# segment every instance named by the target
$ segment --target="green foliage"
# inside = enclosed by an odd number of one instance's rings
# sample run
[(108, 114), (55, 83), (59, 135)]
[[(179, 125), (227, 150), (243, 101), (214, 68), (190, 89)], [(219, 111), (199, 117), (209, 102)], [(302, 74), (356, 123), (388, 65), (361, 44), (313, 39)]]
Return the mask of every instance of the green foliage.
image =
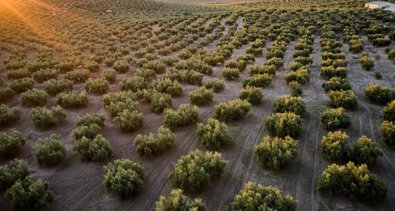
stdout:
[(50, 137), (41, 139), (38, 140), (34, 147), (34, 156), (36, 160), (39, 164), (41, 166), (53, 166), (57, 165), (61, 163), (65, 160), (66, 154), (66, 150), (64, 146), (61, 142), (60, 136), (52, 134)]
[(181, 157), (177, 162), (173, 171), (171, 172), (169, 177), (174, 186), (181, 188), (184, 190), (193, 192), (201, 190), (213, 180), (213, 179), (221, 176), (228, 161), (222, 159), (220, 153), (216, 152), (210, 152), (208, 151), (204, 153), (198, 150), (191, 152), (188, 154)]
[(181, 127), (198, 121), (199, 117), (198, 112), (199, 110), (197, 106), (190, 105), (186, 104), (181, 104), (178, 109), (177, 111), (170, 109), (165, 109), (164, 112), (164, 122), (166, 126), (172, 129), (174, 129), (177, 127)]
[(20, 118), (20, 112), (17, 108), (11, 107), (6, 106), (8, 105), (2, 104), (0, 106), (0, 127), (9, 126), (16, 123)]
[(101, 77), (106, 80), (110, 83), (112, 83), (116, 81), (117, 73), (115, 70), (111, 69), (107, 69), (103, 71)]
[(22, 93), (28, 90), (33, 88), (34, 84), (34, 80), (31, 78), (21, 78), (23, 79), (18, 79), (11, 82), (9, 85), (10, 88), (17, 93)]
[(358, 164), (362, 164), (364, 163), (369, 166), (370, 166), (374, 165), (378, 157), (383, 155), (383, 153), (378, 143), (374, 142), (369, 138), (365, 136), (363, 136), (359, 138), (357, 142), (354, 142), (351, 146), (347, 156), (353, 161)]
[(126, 132), (133, 131), (137, 129), (142, 127), (144, 122), (144, 117), (143, 113), (136, 110), (135, 111), (125, 110), (124, 110), (119, 113), (118, 114), (114, 119), (115, 122), (122, 131)]
[(81, 69), (77, 70), (74, 70), (70, 71), (65, 74), (64, 78), (75, 82), (84, 82), (89, 79), (90, 74), (91, 74), (89, 70), (85, 69)]
[(380, 85), (376, 84), (370, 84), (369, 86), (364, 89), (365, 96), (371, 101), (379, 104), (384, 105), (395, 99), (394, 92), (394, 91), (387, 87), (381, 87)]
[(124, 60), (119, 60), (115, 62), (114, 62), (113, 66), (114, 70), (115, 70), (120, 73), (124, 73), (128, 71), (129, 69), (129, 65), (128, 61)]
[(82, 139), (80, 138), (85, 137), (91, 139), (92, 139), (97, 136), (102, 128), (102, 127), (97, 124), (93, 123), (89, 124), (83, 125), (80, 125), (73, 130), (73, 135), (75, 139)]
[(107, 164), (104, 168), (104, 182), (107, 190), (115, 193), (119, 195), (122, 199), (126, 199), (128, 197), (137, 193), (142, 189), (144, 182), (144, 171), (143, 167), (139, 164), (133, 161), (126, 159), (119, 159)]
[(137, 135), (134, 140), (134, 144), (136, 148), (136, 151), (142, 156), (151, 156), (167, 150), (174, 146), (175, 140), (176, 138), (174, 133), (169, 129), (162, 126), (158, 129), (158, 130), (157, 134), (153, 134), (151, 133), (147, 135), (141, 136), (143, 135)]
[(210, 90), (205, 87), (201, 87), (199, 88), (194, 90), (190, 93), (189, 97), (191, 101), (191, 103), (199, 106), (200, 105), (206, 105), (212, 102), (213, 98), (213, 94), (211, 90)]
[(205, 206), (200, 198), (192, 199), (182, 193), (184, 192), (180, 189), (173, 189), (168, 197), (161, 195), (156, 203), (156, 207), (155, 210), (158, 211), (173, 211), (177, 210), (204, 211), (206, 210)]
[(370, 59), (368, 55), (363, 55), (360, 60), (361, 63), (363, 68), (366, 70), (371, 70), (371, 67), (372, 69), (374, 65), (374, 61), (371, 59)]
[(273, 108), (273, 112), (280, 113), (288, 112), (292, 112), (296, 114), (300, 115), (304, 114), (305, 110), (305, 104), (302, 99), (301, 97), (284, 96), (280, 96), (274, 103)]
[(243, 83), (243, 87), (249, 86), (262, 87), (262, 88), (266, 87), (270, 85), (272, 81), (272, 77), (268, 74), (264, 73), (262, 74), (256, 74), (250, 77), (244, 78), (242, 82)]
[(58, 71), (55, 69), (43, 69), (38, 71), (34, 73), (33, 72), (33, 77), (37, 82), (41, 83), (50, 79), (56, 79), (58, 76)]
[(215, 92), (217, 93), (223, 91), (225, 87), (225, 84), (223, 80), (219, 79), (211, 79), (213, 80), (209, 80), (205, 82), (205, 86), (207, 89), (211, 89)]
[(239, 96), (241, 100), (246, 100), (253, 105), (257, 105), (261, 103), (263, 97), (261, 88), (257, 87), (250, 86), (246, 86), (246, 87), (242, 89)]
[(0, 87), (0, 102), (3, 103), (11, 100), (15, 95), (16, 94), (14, 90), (9, 87)]
[(266, 210), (289, 211), (296, 211), (297, 206), (297, 202), (292, 196), (283, 194), (280, 190), (274, 187), (270, 186), (263, 186), (263, 185), (250, 182), (247, 182), (242, 190), (235, 197), (231, 205), (233, 210), (237, 211), (254, 210)]
[(148, 88), (148, 83), (145, 78), (138, 76), (134, 76), (132, 77), (127, 77), (123, 78), (120, 84), (121, 88), (121, 90), (125, 91), (127, 90), (135, 92)]
[(151, 111), (156, 113), (160, 113), (164, 111), (166, 108), (170, 108), (172, 105), (172, 96), (169, 94), (164, 93), (160, 93), (155, 91), (155, 92), (151, 93), (147, 93), (145, 94), (149, 96), (144, 96), (149, 98), (148, 99), (151, 104)]
[(56, 95), (62, 92), (71, 91), (73, 90), (73, 83), (71, 80), (65, 79), (51, 79), (44, 82), (44, 88), (49, 95)]
[(58, 94), (58, 98), (57, 103), (63, 107), (64, 108), (77, 108), (86, 106), (88, 103), (88, 96), (86, 92), (85, 91), (79, 92), (75, 91), (71, 91), (69, 92), (63, 92)]
[(110, 144), (107, 140), (106, 138), (101, 135), (97, 135), (93, 138), (89, 138), (84, 136), (79, 139), (74, 140), (74, 151), (77, 151), (81, 156), (83, 160), (94, 161), (103, 161), (107, 160), (111, 157), (112, 153), (112, 149)]
[(303, 92), (303, 88), (302, 85), (295, 81), (291, 81), (288, 85), (290, 89), (291, 93), (291, 96), (296, 97), (301, 96)]
[(395, 122), (395, 100), (393, 100), (385, 106), (382, 111), (384, 121), (385, 120)]
[(247, 114), (251, 108), (251, 104), (246, 100), (237, 99), (229, 101), (226, 103), (221, 103), (215, 106), (215, 118), (219, 119), (221, 121), (226, 121), (237, 120), (242, 118), (247, 115)]
[(264, 167), (275, 169), (280, 169), (284, 168), (290, 164), (295, 158), (297, 154), (297, 142), (292, 139), (291, 137), (287, 136), (283, 138), (277, 138), (279, 137), (272, 138), (269, 136), (265, 136), (260, 144), (256, 145), (253, 149)]
[(323, 83), (322, 87), (324, 88), (325, 92), (335, 91), (344, 90), (350, 90), (351, 88), (351, 86), (347, 79), (337, 77), (333, 77)]
[(330, 160), (333, 161), (340, 161), (344, 159), (346, 155), (347, 151), (346, 147), (346, 142), (348, 141), (349, 137), (345, 132), (341, 131), (336, 131), (332, 132), (328, 132), (327, 136), (322, 137), (321, 142), (322, 145), (321, 150), (325, 157)]
[(174, 97), (181, 96), (183, 93), (181, 84), (176, 81), (172, 81), (171, 79), (166, 78), (164, 79), (155, 81), (153, 85), (153, 88), (157, 91), (162, 93), (166, 93), (171, 95)]
[(91, 93), (100, 94), (104, 94), (108, 92), (109, 90), (109, 84), (107, 80), (100, 78), (96, 78), (94, 79), (88, 79), (85, 83), (85, 88), (87, 92)]
[(272, 135), (280, 137), (290, 136), (294, 138), (298, 136), (302, 130), (302, 118), (298, 115), (294, 113), (290, 112), (287, 112), (283, 113), (277, 113), (273, 114), (267, 118), (265, 124), (268, 130)]
[(330, 91), (329, 93), (329, 97), (331, 100), (331, 106), (336, 108), (337, 107), (342, 107), (348, 109), (356, 109), (357, 105), (357, 98), (353, 91), (349, 90), (343, 91), (345, 90), (341, 90), (339, 91)]
[(21, 99), (22, 105), (27, 106), (41, 106), (46, 104), (47, 102), (48, 95), (45, 91), (38, 89), (34, 88), (29, 90), (21, 94)]
[(8, 163), (0, 166), (0, 188), (5, 189), (11, 187), (16, 181), (21, 180), (22, 180), (30, 174), (29, 168), (26, 160), (24, 160), (14, 159)]
[(181, 69), (183, 70), (176, 70), (170, 74), (167, 75), (170, 79), (175, 80), (182, 82), (185, 82), (191, 84), (197, 85), (201, 85), (204, 76), (202, 73), (192, 70), (185, 70)]
[(337, 108), (327, 108), (321, 115), (321, 122), (326, 126), (324, 127), (328, 130), (335, 130), (341, 128), (346, 128), (351, 125), (350, 117), (345, 113), (345, 109), (341, 107)]
[(222, 73), (223, 77), (228, 80), (231, 80), (239, 78), (240, 71), (238, 70), (240, 69), (234, 68), (223, 68)]
[(15, 210), (38, 210), (52, 203), (53, 199), (53, 192), (49, 189), (49, 185), (47, 182), (37, 178), (31, 175), (32, 176), (28, 176), (22, 180), (18, 180), (7, 190), (5, 194), (11, 203), (11, 207)]
[(305, 67), (303, 67), (289, 73), (285, 76), (285, 80), (287, 83), (288, 84), (293, 81), (295, 81), (301, 84), (307, 84), (305, 83), (309, 82), (309, 72), (307, 68)]
[(325, 67), (321, 67), (320, 71), (321, 73), (321, 77), (323, 77), (325, 79), (329, 79), (333, 77), (346, 78), (347, 76), (347, 72), (346, 68), (342, 67), (338, 67), (336, 68), (333, 66), (323, 66)]
[(379, 80), (382, 79), (382, 73), (380, 71), (376, 70), (374, 73), (374, 77)]
[(101, 115), (93, 113), (89, 113), (82, 116), (78, 116), (76, 121), (76, 125), (78, 126), (87, 125), (95, 124), (101, 127), (105, 126), (104, 125), (105, 117)]
[(222, 147), (223, 146), (228, 145), (233, 143), (233, 139), (230, 133), (228, 126), (224, 123), (222, 123), (215, 119), (211, 118), (209, 118), (207, 122), (207, 124), (199, 123), (198, 123), (197, 127), (198, 125), (197, 133), (199, 138), (203, 145), (204, 146), (209, 149), (218, 149)]
[(325, 195), (343, 195), (348, 197), (352, 199), (356, 199), (374, 204), (378, 204), (380, 202), (386, 197), (387, 193), (387, 189), (385, 185), (380, 178), (373, 174), (369, 171), (367, 165), (363, 164), (358, 166), (351, 162), (350, 162), (343, 166), (334, 164), (328, 166), (322, 173), (319, 179), (317, 187), (318, 191)]
[(390, 145), (394, 145), (395, 143), (395, 123), (390, 121), (383, 121), (381, 125), (380, 131), (381, 133), (382, 138), (386, 143)]
[(25, 144), (26, 140), (23, 136), (23, 134), (15, 129), (12, 129), (6, 132), (0, 132), (0, 157), (5, 158), (12, 157), (17, 155), (21, 152), (22, 148)]
[(57, 126), (66, 116), (65, 112), (61, 107), (57, 106), (56, 107), (52, 107), (52, 109), (48, 109), (44, 107), (40, 108), (35, 108), (31, 111), (30, 115), (32, 119), (35, 126), (41, 129), (46, 129)]

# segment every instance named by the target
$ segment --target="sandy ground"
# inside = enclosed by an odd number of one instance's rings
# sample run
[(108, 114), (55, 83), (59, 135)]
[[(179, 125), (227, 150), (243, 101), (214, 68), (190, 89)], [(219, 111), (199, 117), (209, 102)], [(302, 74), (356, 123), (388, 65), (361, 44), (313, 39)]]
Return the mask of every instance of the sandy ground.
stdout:
[[(27, 136), (27, 143), (20, 157), (28, 160), (30, 166), (37, 176), (48, 180), (55, 196), (54, 202), (46, 210), (154, 210), (155, 202), (160, 195), (166, 195), (173, 189), (168, 177), (176, 161), (183, 155), (194, 149), (205, 150), (197, 140), (196, 125), (186, 126), (175, 131), (177, 138), (176, 147), (151, 159), (138, 157), (132, 140), (136, 135), (156, 131), (163, 121), (162, 115), (150, 113), (148, 104), (143, 103), (139, 109), (144, 112), (145, 125), (143, 129), (129, 133), (123, 133), (112, 123), (110, 118), (103, 108), (102, 96), (90, 95), (87, 108), (67, 110), (67, 118), (60, 126), (53, 130), (41, 131), (35, 129), (29, 116), (30, 108), (21, 107), (22, 112), (21, 119), (15, 127)], [(366, 50), (372, 55), (380, 55), (380, 60), (376, 62), (376, 68), (383, 72), (383, 80), (375, 80), (372, 72), (364, 71), (359, 62), (359, 55), (350, 54), (346, 45), (342, 49), (347, 56), (349, 77), (353, 90), (358, 96), (359, 105), (357, 110), (349, 113), (352, 117), (352, 127), (346, 131), (354, 142), (362, 133), (379, 142), (386, 155), (379, 159), (377, 166), (371, 170), (381, 177), (389, 189), (387, 199), (377, 207), (372, 207), (360, 202), (354, 202), (341, 198), (324, 198), (317, 192), (315, 187), (318, 177), (327, 164), (320, 153), (320, 138), (327, 133), (320, 124), (320, 114), (329, 103), (329, 99), (321, 86), (323, 82), (320, 77), (319, 66), (321, 59), (321, 50), (318, 36), (314, 42), (314, 50), (311, 56), (314, 61), (311, 67), (310, 82), (304, 86), (303, 98), (307, 107), (304, 115), (303, 132), (298, 139), (299, 143), (297, 159), (287, 168), (281, 171), (274, 171), (263, 169), (254, 155), (253, 146), (261, 141), (262, 136), (267, 134), (263, 122), (271, 112), (273, 103), (279, 96), (289, 94), (289, 90), (284, 80), (284, 76), (288, 71), (289, 64), (293, 61), (295, 41), (290, 42), (284, 58), (284, 67), (279, 69), (271, 85), (263, 90), (264, 99), (261, 105), (253, 107), (245, 119), (229, 123), (236, 145), (221, 150), (223, 157), (229, 161), (223, 176), (213, 182), (203, 191), (192, 196), (202, 198), (209, 210), (228, 210), (233, 198), (240, 190), (245, 182), (250, 181), (278, 187), (298, 200), (298, 210), (390, 210), (395, 207), (394, 160), (394, 154), (379, 138), (379, 125), (382, 119), (380, 111), (382, 107), (368, 103), (363, 94), (363, 90), (369, 83), (374, 82), (385, 85), (392, 85), (394, 64), (386, 56), (384, 49), (373, 47), (370, 42), (366, 42)], [(146, 177), (145, 184), (140, 194), (122, 202), (117, 196), (106, 192), (103, 182), (103, 163), (82, 162), (78, 154), (72, 151), (73, 138), (71, 133), (76, 117), (89, 112), (106, 115), (106, 126), (101, 132), (111, 143), (114, 154), (113, 159), (124, 158), (135, 160), (144, 166)], [(40, 168), (32, 157), (32, 147), (38, 138), (49, 136), (52, 132), (61, 135), (66, 146), (68, 154), (66, 163), (56, 168)], [(237, 98), (242, 87), (241, 79), (249, 74), (244, 70), (240, 79), (226, 82), (226, 87), (223, 92), (214, 94), (214, 101), (209, 105), (200, 107), (199, 115), (202, 122), (213, 116), (215, 104)], [(184, 96), (173, 99), (173, 104), (176, 109), (181, 103), (189, 103), (188, 94), (198, 86), (183, 84)], [(0, 193), (0, 210), (10, 210), (8, 201)], [(236, 49), (230, 59), (234, 59), (239, 55), (244, 54), (248, 44)], [(257, 63), (264, 64), (267, 48), (273, 42), (266, 42), (262, 57), (257, 58)], [(220, 72), (223, 67), (215, 67), (213, 76), (207, 77), (203, 80), (221, 76)], [(119, 90), (118, 84), (124, 75), (118, 75), (116, 83), (111, 85), (111, 91)], [(9, 105), (20, 106), (19, 99), (14, 99)], [(214, 50), (216, 45), (214, 40), (206, 50)], [(56, 99), (52, 97), (47, 105), (51, 106), (56, 104)], [(78, 84), (75, 88), (82, 90), (84, 85)], [(238, 19), (238, 25), (243, 22)]]

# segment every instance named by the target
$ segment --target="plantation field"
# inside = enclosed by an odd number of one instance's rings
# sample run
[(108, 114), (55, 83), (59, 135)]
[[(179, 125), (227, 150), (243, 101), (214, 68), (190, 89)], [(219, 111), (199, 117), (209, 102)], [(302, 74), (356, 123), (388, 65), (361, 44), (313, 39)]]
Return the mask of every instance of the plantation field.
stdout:
[(395, 205), (395, 91), (393, 87), (395, 76), (395, 13), (364, 9), (365, 0), (303, 1), (262, 1), (94, 0), (2, 0), (0, 7), (0, 210), (191, 210), (255, 210), (262, 209), (285, 210), (392, 210)]

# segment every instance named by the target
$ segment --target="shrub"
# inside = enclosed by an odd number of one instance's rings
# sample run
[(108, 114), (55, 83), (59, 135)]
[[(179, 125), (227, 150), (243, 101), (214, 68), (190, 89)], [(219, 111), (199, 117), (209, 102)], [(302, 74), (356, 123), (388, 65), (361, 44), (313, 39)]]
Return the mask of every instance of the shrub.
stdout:
[(10, 88), (17, 93), (21, 93), (33, 88), (34, 84), (34, 80), (31, 78), (22, 78), (24, 79), (19, 79), (12, 81), (9, 85)]
[(97, 135), (93, 138), (89, 138), (84, 136), (79, 139), (76, 139), (74, 143), (74, 151), (77, 151), (81, 156), (83, 160), (94, 161), (102, 161), (107, 160), (111, 157), (112, 153), (112, 149), (110, 144), (107, 140), (106, 138), (101, 135)]
[(285, 80), (287, 83), (288, 84), (293, 81), (295, 81), (301, 84), (307, 84), (305, 83), (309, 82), (309, 72), (307, 68), (300, 68), (300, 69), (293, 71), (289, 73), (285, 76)]
[(193, 70), (199, 72), (203, 74), (212, 74), (212, 67), (204, 62), (200, 60), (194, 59), (189, 59), (187, 60), (178, 62), (175, 67), (178, 70)]
[(363, 68), (366, 70), (370, 70), (374, 65), (374, 64), (373, 60), (368, 57), (370, 56), (365, 55), (367, 56), (362, 56), (360, 60)]
[(126, 132), (133, 131), (137, 129), (142, 127), (144, 122), (144, 118), (143, 113), (136, 110), (135, 111), (125, 110), (124, 110), (119, 113), (118, 114), (114, 119), (115, 122), (122, 131)]
[(99, 94), (104, 94), (108, 92), (109, 90), (109, 84), (107, 80), (100, 78), (97, 78), (93, 79), (88, 79), (85, 83), (85, 88), (87, 92)]
[(202, 84), (203, 76), (204, 76), (203, 74), (196, 71), (190, 70), (176, 70), (169, 76), (172, 80), (176, 80), (181, 82), (185, 82), (196, 85), (200, 85)]
[(14, 90), (9, 87), (0, 87), (0, 103), (3, 103), (11, 100), (14, 96), (16, 94)]
[(41, 106), (46, 104), (47, 102), (48, 95), (45, 91), (34, 88), (29, 90), (21, 94), (21, 99), (22, 105), (27, 106)]
[(239, 94), (240, 99), (245, 100), (246, 100), (253, 105), (257, 105), (261, 103), (263, 97), (261, 88), (258, 87), (248, 86), (241, 90), (240, 95)]
[(59, 94), (58, 95), (58, 101), (57, 99), (58, 104), (62, 106), (64, 108), (74, 108), (83, 107), (87, 105), (88, 103), (88, 97), (86, 92), (85, 91), (81, 92), (73, 91), (69, 91), (71, 92), (63, 92)]
[(64, 77), (66, 79), (76, 82), (84, 82), (89, 79), (90, 73), (90, 71), (86, 69), (81, 69), (79, 70), (74, 70), (66, 73)]
[(198, 124), (198, 128), (197, 133), (199, 138), (203, 145), (204, 146), (209, 149), (218, 149), (223, 146), (226, 145), (233, 143), (233, 139), (230, 133), (228, 126), (224, 123), (222, 123), (215, 119), (210, 118), (209, 120), (208, 118), (207, 124), (199, 123)]
[(210, 152), (208, 151), (204, 153), (198, 150), (191, 152), (188, 154), (181, 157), (177, 162), (173, 171), (171, 172), (169, 177), (174, 186), (181, 188), (187, 191), (198, 191), (202, 189), (212, 180), (217, 177), (221, 176), (228, 161), (222, 159), (220, 153), (216, 152)]
[(321, 67), (320, 71), (321, 73), (321, 77), (323, 77), (325, 79), (329, 79), (333, 77), (346, 78), (347, 76), (347, 70), (343, 67), (338, 67), (336, 68), (332, 66), (329, 66), (325, 67)]
[(84, 125), (81, 125), (75, 128), (72, 132), (75, 139), (82, 139), (80, 138), (85, 137), (91, 139), (92, 139), (97, 136), (102, 128), (102, 127), (94, 123), (90, 124)]
[(180, 189), (173, 189), (168, 197), (161, 195), (159, 199), (156, 203), (156, 207), (155, 210), (158, 211), (168, 211), (177, 210), (204, 211), (206, 210), (205, 206), (200, 198), (192, 199), (182, 193), (184, 192)]
[(272, 135), (280, 137), (290, 136), (294, 138), (299, 135), (302, 130), (301, 123), (302, 125), (302, 120), (300, 116), (294, 113), (290, 112), (285, 112), (287, 113), (277, 113), (273, 114), (266, 119), (266, 123), (265, 123), (267, 128)]
[(129, 65), (128, 61), (124, 60), (119, 60), (115, 62), (114, 62), (113, 66), (114, 70), (118, 71), (116, 72), (124, 73), (128, 71), (129, 69)]
[(337, 108), (327, 108), (321, 115), (321, 122), (326, 126), (324, 127), (328, 130), (335, 130), (341, 128), (346, 128), (351, 124), (350, 117), (345, 113), (345, 109), (341, 107)]
[(249, 74), (252, 76), (259, 74), (266, 74), (270, 76), (270, 77), (275, 75), (277, 69), (276, 66), (272, 65), (258, 65), (254, 64), (256, 65), (251, 65), (248, 69)]
[(158, 129), (157, 135), (156, 133), (155, 135), (151, 133), (148, 135), (143, 136), (141, 135), (137, 135), (134, 140), (134, 144), (136, 148), (136, 151), (142, 156), (151, 156), (167, 150), (173, 146), (176, 138), (174, 133), (169, 129), (162, 126)]
[(32, 119), (35, 126), (42, 129), (48, 129), (48, 128), (57, 126), (66, 116), (65, 112), (61, 107), (57, 106), (50, 109), (48, 109), (44, 107), (40, 108), (35, 108), (31, 111), (30, 115)]
[(333, 77), (326, 81), (324, 82), (322, 86), (324, 88), (325, 92), (335, 91), (346, 90), (350, 90), (351, 88), (351, 86), (347, 79), (345, 79), (337, 77)]
[(206, 81), (205, 86), (207, 89), (211, 89), (215, 92), (217, 93), (222, 91), (223, 89), (224, 91), (225, 86), (224, 81), (219, 79), (214, 79)]
[(166, 64), (161, 62), (162, 61), (156, 60), (152, 60), (154, 61), (150, 61), (142, 66), (144, 67), (142, 68), (148, 69), (156, 71), (154, 72), (160, 74), (165, 72), (166, 70)]
[(44, 82), (44, 88), (48, 94), (52, 95), (56, 95), (62, 92), (71, 91), (73, 90), (73, 83), (71, 80), (65, 79), (51, 79)]
[(51, 137), (40, 139), (38, 141), (34, 147), (34, 156), (40, 166), (53, 166), (57, 165), (61, 163), (65, 160), (66, 154), (66, 150), (64, 146), (61, 142), (60, 136), (54, 135), (54, 134), (50, 136)]
[(27, 161), (25, 160), (14, 159), (7, 164), (3, 165), (0, 166), (0, 188), (5, 189), (6, 189), (12, 186), (15, 182), (19, 180), (23, 180), (24, 178), (30, 174), (30, 172), (28, 166)]
[(365, 96), (371, 101), (376, 103), (384, 105), (395, 99), (394, 95), (394, 91), (385, 86), (386, 87), (381, 87), (380, 85), (376, 84), (370, 84), (369, 86), (364, 89)]
[(12, 129), (6, 132), (0, 132), (0, 157), (5, 158), (7, 158), (15, 156), (21, 152), (22, 148), (25, 144), (25, 139), (23, 136), (23, 134), (15, 129)]
[(112, 83), (116, 81), (117, 73), (115, 70), (111, 69), (107, 69), (103, 71), (102, 74), (102, 78), (106, 80), (110, 83)]
[(45, 81), (50, 79), (54, 79), (58, 77), (58, 71), (55, 69), (43, 69), (38, 71), (34, 73), (33, 72), (33, 77), (37, 82), (41, 83)]
[(317, 187), (318, 191), (325, 195), (344, 195), (353, 199), (357, 199), (362, 201), (366, 201), (373, 204), (377, 204), (385, 198), (387, 194), (387, 189), (385, 185), (380, 178), (373, 174), (368, 171), (367, 165), (363, 164), (358, 166), (351, 162), (350, 162), (343, 166), (334, 164), (328, 166), (322, 173), (318, 181)]
[(11, 80), (13, 80), (29, 77), (31, 76), (31, 72), (30, 74), (29, 70), (25, 69), (18, 69), (14, 70), (11, 70), (7, 71), (7, 78)]
[(156, 113), (160, 113), (163, 112), (166, 108), (170, 108), (172, 105), (172, 97), (170, 94), (154, 92), (150, 97), (149, 95), (149, 100), (151, 104), (151, 111)]
[(175, 111), (171, 109), (165, 109), (164, 112), (164, 122), (166, 126), (172, 129), (179, 127), (185, 126), (192, 123), (197, 122), (199, 118), (198, 112), (199, 110), (197, 106), (190, 105), (186, 104), (181, 104), (178, 109), (179, 110)]
[(242, 118), (245, 117), (251, 108), (251, 104), (246, 100), (237, 99), (233, 100), (232, 100), (225, 103), (221, 103), (215, 106), (215, 118), (219, 119), (221, 121), (226, 121), (237, 120)]
[(384, 120), (395, 122), (395, 100), (392, 101), (385, 106), (382, 111), (383, 116)]
[(305, 104), (302, 99), (301, 97), (284, 96), (280, 96), (274, 103), (273, 108), (273, 112), (280, 113), (288, 112), (292, 112), (296, 114), (301, 115), (305, 112)]
[(321, 142), (322, 145), (321, 150), (325, 157), (330, 160), (333, 161), (340, 161), (344, 159), (348, 150), (345, 147), (349, 137), (345, 132), (341, 131), (335, 131), (333, 132), (329, 132), (326, 136), (322, 137)]
[(232, 80), (238, 78), (239, 78), (239, 73), (240, 73), (239, 69), (235, 68), (225, 68), (222, 70), (222, 74), (224, 78), (228, 80)]
[(76, 125), (78, 126), (87, 125), (95, 124), (101, 127), (105, 126), (104, 125), (105, 117), (101, 115), (93, 113), (89, 113), (82, 116), (78, 116), (76, 121)]
[(104, 168), (104, 182), (107, 189), (108, 190), (117, 194), (121, 196), (122, 200), (138, 192), (142, 189), (144, 182), (144, 171), (143, 167), (139, 164), (133, 161), (126, 159), (119, 159), (107, 164)]
[(285, 195), (278, 189), (271, 186), (264, 186), (260, 184), (256, 184), (251, 182), (247, 182), (242, 190), (235, 197), (231, 205), (233, 210), (237, 211), (250, 210), (267, 210), (290, 211), (296, 211), (297, 205), (297, 201), (293, 197), (289, 195)]
[(355, 93), (350, 90), (345, 90), (347, 91), (341, 90), (339, 91), (331, 91), (329, 92), (329, 96), (331, 100), (331, 106), (334, 107), (342, 107), (348, 109), (355, 109), (357, 106), (357, 99)]
[(374, 77), (379, 80), (382, 78), (382, 73), (380, 71), (376, 70), (374, 73)]
[(243, 79), (242, 84), (243, 82), (243, 87), (249, 86), (262, 87), (262, 88), (266, 87), (270, 85), (272, 81), (272, 77), (268, 74), (264, 73), (265, 74), (256, 74), (251, 77), (245, 78)]
[(48, 183), (31, 175), (21, 180), (16, 181), (5, 193), (6, 197), (11, 201), (11, 207), (15, 210), (38, 210), (50, 204), (53, 200), (53, 195), (52, 191), (50, 191)]
[(287, 136), (284, 138), (277, 138), (279, 137), (272, 138), (269, 136), (265, 136), (260, 144), (256, 145), (253, 149), (264, 167), (267, 167), (273, 169), (280, 169), (284, 168), (290, 164), (295, 158), (297, 154), (297, 142), (292, 139), (291, 137)]
[(189, 97), (191, 101), (192, 104), (199, 105), (205, 105), (211, 103), (213, 98), (213, 94), (211, 90), (208, 90), (208, 89), (204, 87), (200, 87), (200, 88), (194, 90), (190, 93)]
[(171, 95), (174, 97), (180, 96), (184, 93), (183, 92), (181, 84), (176, 81), (173, 81), (167, 78), (164, 79), (155, 81), (153, 85), (153, 88), (157, 91), (162, 93), (166, 93)]
[(1, 104), (0, 107), (0, 127), (9, 126), (17, 122), (20, 118), (20, 111), (17, 109), (13, 107), (11, 108), (4, 104)]
[(386, 143), (390, 145), (394, 145), (395, 143), (395, 123), (390, 121), (383, 121), (381, 125), (381, 130), (380, 128), (381, 135), (383, 139)]
[(291, 96), (296, 97), (301, 96), (303, 92), (303, 90), (302, 85), (295, 81), (291, 81), (288, 85), (291, 91)]
[(126, 90), (127, 90), (135, 92), (148, 88), (147, 84), (148, 84), (144, 77), (135, 76), (131, 77), (124, 77), (120, 84), (121, 86), (121, 90), (125, 91)]
[(348, 158), (358, 164), (362, 164), (365, 163), (369, 166), (372, 166), (376, 161), (378, 157), (383, 155), (383, 153), (378, 143), (374, 142), (370, 139), (365, 136), (363, 136), (358, 139), (358, 141), (353, 143), (348, 153)]
[(55, 65), (55, 69), (56, 68), (61, 72), (68, 72), (73, 70), (74, 68), (74, 64), (70, 62), (64, 61), (66, 62), (61, 62)]

